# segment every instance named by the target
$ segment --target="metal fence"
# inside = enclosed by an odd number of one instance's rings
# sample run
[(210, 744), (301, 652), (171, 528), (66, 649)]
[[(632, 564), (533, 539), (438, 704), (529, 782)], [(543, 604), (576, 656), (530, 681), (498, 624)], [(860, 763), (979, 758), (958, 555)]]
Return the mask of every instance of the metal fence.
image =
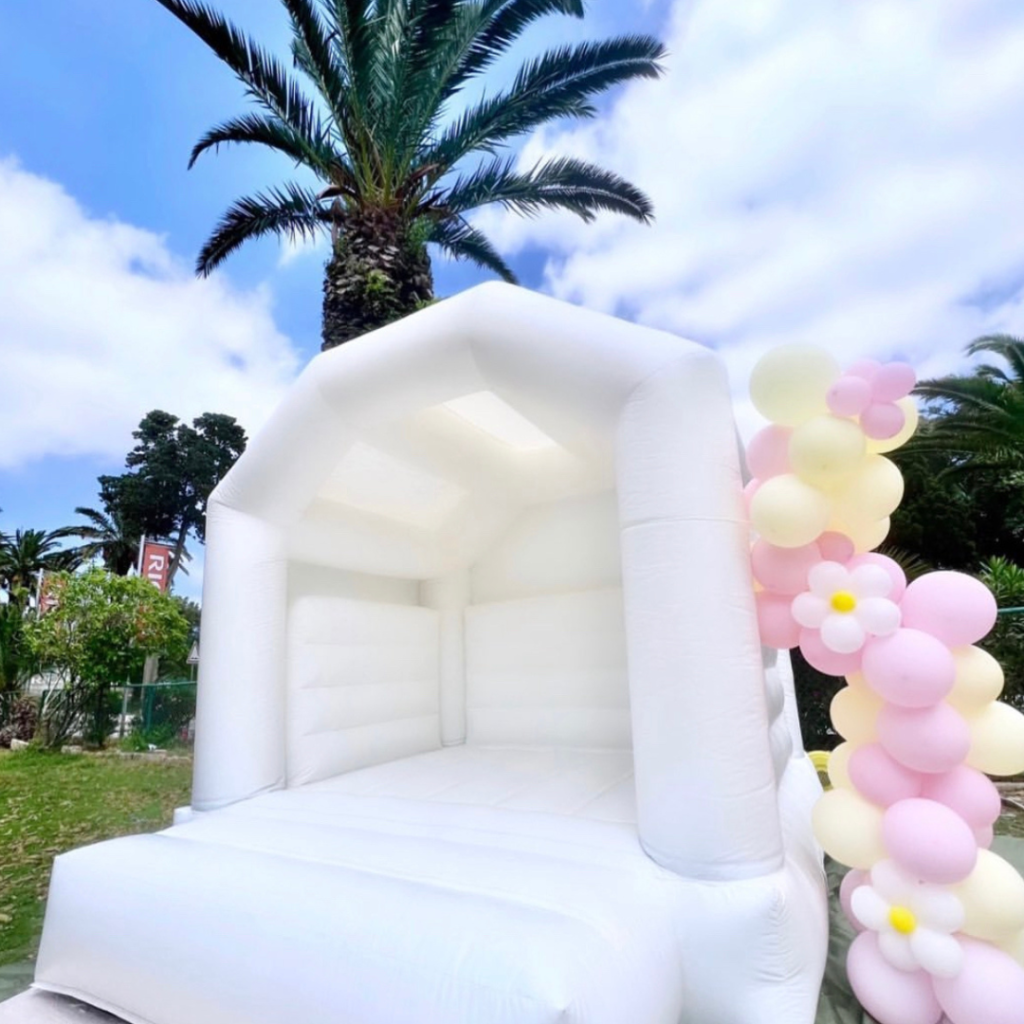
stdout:
[(197, 683), (185, 680), (171, 681), (134, 685), (121, 689), (123, 716), (118, 728), (119, 735), (137, 735), (148, 745), (160, 747), (171, 745), (191, 745), (194, 738)]
[[(100, 735), (110, 734), (111, 739), (127, 738), (136, 740), (140, 748), (191, 745), (194, 737), (197, 683), (186, 680), (167, 680), (149, 684), (140, 684), (111, 688), (105, 707), (89, 709), (92, 716), (99, 716), (106, 723), (97, 725)], [(17, 692), (0, 692), (0, 730), (12, 720), (15, 703), (27, 694)], [(59, 697), (61, 691), (50, 688), (33, 690), (28, 696), (44, 709), (48, 702)], [(75, 731), (88, 728), (84, 718)]]

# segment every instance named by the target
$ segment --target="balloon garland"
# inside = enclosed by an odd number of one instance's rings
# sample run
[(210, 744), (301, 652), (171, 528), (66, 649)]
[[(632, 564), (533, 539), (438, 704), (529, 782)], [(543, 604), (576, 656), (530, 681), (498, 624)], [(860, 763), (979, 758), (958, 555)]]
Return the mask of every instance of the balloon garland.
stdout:
[(825, 852), (849, 868), (841, 889), (842, 908), (858, 933), (847, 960), (848, 978), (861, 1004), (882, 1024), (1024, 1024), (1024, 877), (989, 849), (1002, 802), (989, 776), (1024, 772), (1024, 715), (998, 701), (1004, 682), (999, 663), (976, 645), (996, 623), (996, 601), (982, 583), (962, 573), (934, 571), (909, 582), (896, 562), (875, 552), (903, 495), (903, 476), (886, 456), (910, 439), (917, 425), (913, 369), (905, 363), (858, 362), (844, 372), (828, 353), (809, 346), (785, 346), (769, 352), (753, 370), (749, 387), (754, 405), (771, 423), (751, 439), (746, 456), (753, 477), (745, 492), (756, 537), (751, 551), (759, 628), (765, 645), (800, 649), (811, 666), (848, 681), (830, 706), (833, 726), (844, 741), (829, 758), (830, 789), (814, 808), (814, 831)]

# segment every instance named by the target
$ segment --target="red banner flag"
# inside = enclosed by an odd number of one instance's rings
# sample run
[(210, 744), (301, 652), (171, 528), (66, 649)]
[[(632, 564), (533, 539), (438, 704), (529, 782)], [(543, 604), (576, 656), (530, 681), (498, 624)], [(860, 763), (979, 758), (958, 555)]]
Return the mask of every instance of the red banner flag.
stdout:
[(161, 592), (166, 592), (168, 584), (172, 547), (152, 541), (144, 540), (141, 564), (141, 575), (153, 582)]

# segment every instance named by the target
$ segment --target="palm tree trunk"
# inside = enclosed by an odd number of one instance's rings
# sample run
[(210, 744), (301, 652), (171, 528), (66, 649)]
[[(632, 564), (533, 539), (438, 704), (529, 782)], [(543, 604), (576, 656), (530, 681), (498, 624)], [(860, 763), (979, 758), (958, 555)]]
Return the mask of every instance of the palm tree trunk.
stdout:
[(433, 278), (425, 244), (415, 238), (415, 228), (398, 215), (389, 211), (371, 209), (343, 213), (340, 218), (340, 232), (332, 257), (325, 267), (322, 337), (322, 348), (326, 350), (412, 313), (433, 300)]

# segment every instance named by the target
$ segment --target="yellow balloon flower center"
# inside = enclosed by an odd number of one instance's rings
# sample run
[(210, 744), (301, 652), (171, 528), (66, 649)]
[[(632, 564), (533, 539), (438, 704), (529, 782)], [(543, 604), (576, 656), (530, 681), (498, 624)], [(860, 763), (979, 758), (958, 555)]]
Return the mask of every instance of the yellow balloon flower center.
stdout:
[(908, 935), (914, 932), (916, 928), (916, 920), (915, 916), (911, 910), (902, 906), (894, 906), (890, 909), (889, 916), (889, 921), (895, 931), (903, 935)]
[(857, 602), (855, 595), (848, 591), (837, 591), (832, 595), (831, 602), (831, 606), (834, 611), (842, 613), (847, 613), (851, 612), (856, 608)]

